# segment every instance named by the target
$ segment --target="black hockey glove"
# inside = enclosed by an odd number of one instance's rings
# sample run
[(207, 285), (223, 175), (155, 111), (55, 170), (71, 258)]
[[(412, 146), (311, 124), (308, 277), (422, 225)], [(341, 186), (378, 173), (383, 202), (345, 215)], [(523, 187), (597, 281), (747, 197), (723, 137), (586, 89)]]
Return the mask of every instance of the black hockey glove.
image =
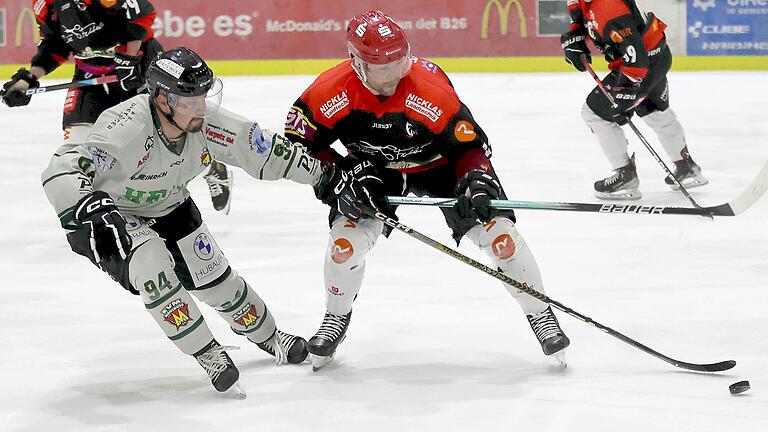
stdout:
[(461, 217), (467, 218), (478, 219), (482, 222), (487, 223), (500, 212), (490, 206), (490, 200), (497, 199), (501, 196), (501, 187), (497, 180), (489, 173), (480, 169), (475, 169), (470, 171), (460, 179), (455, 189), (455, 193), (457, 197), (456, 209)]
[[(15, 107), (28, 105), (31, 99), (31, 95), (26, 95), (26, 90), (32, 88), (38, 88), (40, 84), (37, 78), (29, 71), (24, 68), (20, 68), (11, 78), (11, 80), (3, 84), (3, 88), (0, 91), (0, 96), (3, 102), (10, 107)], [(25, 81), (29, 86), (25, 89), (13, 88), (19, 81)]]
[(377, 170), (370, 161), (360, 161), (355, 158), (346, 157), (349, 161), (356, 162), (348, 172), (350, 175), (354, 176), (357, 181), (362, 187), (362, 194), (359, 198), (363, 204), (379, 212), (386, 214), (387, 216), (394, 217), (394, 211), (386, 199), (384, 183)]
[(126, 259), (132, 248), (132, 241), (126, 230), (126, 221), (118, 210), (112, 199), (107, 193), (100, 191), (95, 191), (83, 197), (76, 205), (74, 216), (77, 224), (88, 233), (91, 254), (90, 258), (97, 266), (101, 267), (102, 262), (111, 258)]
[(140, 63), (141, 57), (129, 55), (121, 52), (115, 52), (115, 62), (116, 64), (115, 73), (117, 77), (121, 88), (126, 91), (134, 90), (140, 87), (145, 82), (141, 79), (140, 68)]
[(561, 44), (565, 57), (565, 61), (573, 66), (578, 70), (584, 72), (586, 69), (581, 59), (581, 55), (586, 55), (587, 60), (591, 65), (591, 53), (586, 43), (586, 31), (582, 28), (561, 34)]
[(375, 173), (374, 169), (370, 162), (364, 160), (346, 171), (337, 166), (328, 164), (324, 166), (326, 173), (315, 188), (315, 193), (318, 199), (329, 205), (336, 205), (338, 211), (346, 217), (353, 220), (358, 220), (366, 214), (361, 210), (361, 205), (391, 216), (393, 213), (383, 194), (383, 182)]

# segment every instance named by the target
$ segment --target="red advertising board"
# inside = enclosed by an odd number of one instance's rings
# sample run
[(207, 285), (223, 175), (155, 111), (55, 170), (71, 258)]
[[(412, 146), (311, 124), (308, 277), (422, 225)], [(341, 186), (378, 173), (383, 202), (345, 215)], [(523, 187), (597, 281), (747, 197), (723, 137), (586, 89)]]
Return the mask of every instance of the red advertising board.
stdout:
[[(304, 59), (341, 58), (346, 56), (344, 37), (347, 21), (353, 15), (371, 9), (381, 9), (401, 24), (406, 31), (416, 55), (431, 57), (491, 57), (560, 55), (559, 41), (556, 37), (539, 35), (541, 19), (537, 16), (540, 4), (547, 3), (549, 11), (558, 2), (564, 4), (565, 0), (385, 0), (262, 0), (234, 1), (188, 0), (184, 1), (152, 0), (158, 15), (153, 27), (160, 42), (165, 46), (189, 46), (210, 60), (249, 59)], [(0, 10), (0, 63), (27, 63), (35, 52), (36, 32), (32, 10), (34, 0), (5, 0)]]

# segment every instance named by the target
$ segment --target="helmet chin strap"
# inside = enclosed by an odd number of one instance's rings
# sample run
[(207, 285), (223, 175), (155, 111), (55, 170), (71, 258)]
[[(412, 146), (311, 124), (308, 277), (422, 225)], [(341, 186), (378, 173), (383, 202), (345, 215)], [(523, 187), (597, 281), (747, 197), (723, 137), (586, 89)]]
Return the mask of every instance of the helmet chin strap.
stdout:
[(167, 113), (161, 110), (161, 112), (166, 119), (167, 120), (175, 127), (185, 133), (186, 133), (190, 132), (185, 128), (180, 126), (174, 119), (174, 112), (173, 108), (169, 106), (171, 112)]

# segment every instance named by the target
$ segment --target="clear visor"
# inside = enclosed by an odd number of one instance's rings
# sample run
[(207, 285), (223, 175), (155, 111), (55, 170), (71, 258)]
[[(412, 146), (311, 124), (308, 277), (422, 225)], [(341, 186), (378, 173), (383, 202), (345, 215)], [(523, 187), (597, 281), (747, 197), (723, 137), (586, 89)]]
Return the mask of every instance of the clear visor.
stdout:
[(353, 55), (353, 59), (354, 67), (360, 78), (366, 86), (375, 91), (382, 94), (392, 93), (400, 80), (407, 75), (411, 68), (413, 63), (409, 46), (406, 55), (400, 59), (386, 64), (375, 64), (364, 61), (358, 55)]
[(219, 110), (222, 98), (223, 88), (223, 84), (220, 79), (214, 77), (214, 82), (211, 88), (205, 95), (193, 96), (190, 97), (173, 94), (168, 94), (168, 104), (174, 111), (189, 117), (198, 118), (205, 118), (215, 113)]

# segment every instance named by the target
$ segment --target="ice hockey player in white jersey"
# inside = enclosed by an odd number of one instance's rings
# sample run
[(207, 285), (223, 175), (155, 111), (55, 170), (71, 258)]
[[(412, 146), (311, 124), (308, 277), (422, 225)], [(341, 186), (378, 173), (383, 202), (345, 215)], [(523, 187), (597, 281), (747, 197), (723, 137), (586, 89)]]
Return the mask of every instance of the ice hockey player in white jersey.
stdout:
[(239, 373), (226, 351), (232, 347), (220, 346), (210, 331), (190, 293), (216, 310), (231, 328), (283, 363), (302, 363), (307, 355), (306, 340), (277, 329), (275, 319), (255, 290), (232, 268), (202, 218), (185, 185), (205, 171), (214, 159), (241, 168), (253, 177), (266, 180), (286, 179), (313, 186), (318, 197), (325, 202), (333, 202), (349, 212), (355, 210), (356, 193), (364, 193), (353, 177), (308, 155), (303, 148), (243, 117), (219, 108), (223, 86), (200, 56), (187, 48), (174, 48), (153, 61), (147, 73), (148, 94), (135, 96), (102, 113), (85, 139), (79, 142), (68, 142), (55, 153), (42, 176), (44, 191), (59, 217), (73, 251), (87, 257), (128, 291), (140, 295), (148, 312), (171, 341), (184, 353), (194, 356), (208, 374), (217, 391), (242, 391), (238, 383)]

